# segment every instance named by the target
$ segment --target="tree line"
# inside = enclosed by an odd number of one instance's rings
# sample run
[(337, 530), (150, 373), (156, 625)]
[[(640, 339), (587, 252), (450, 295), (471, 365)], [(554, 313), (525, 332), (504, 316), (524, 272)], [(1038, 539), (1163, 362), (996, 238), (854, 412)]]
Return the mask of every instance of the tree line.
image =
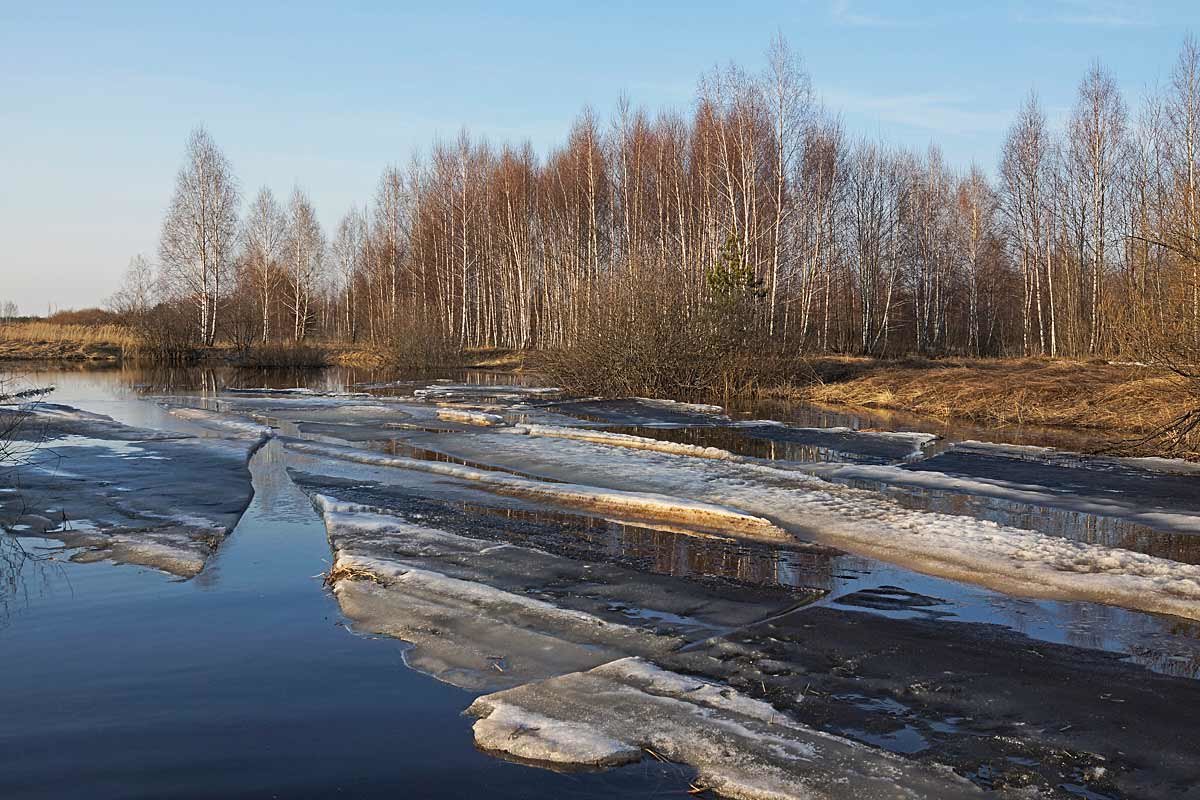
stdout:
[[(165, 340), (193, 344), (303, 342), (313, 337), (387, 347), (422, 341), (467, 347), (570, 349), (600, 331), (634, 330), (647, 317), (669, 318), (685, 329), (733, 324), (756, 346), (798, 353), (1017, 355), (1142, 358), (1165, 341), (1200, 347), (1200, 175), (1200, 48), (1187, 37), (1163, 90), (1146, 93), (1131, 110), (1109, 73), (1097, 63), (1084, 76), (1066, 126), (1053, 130), (1035, 94), (1030, 94), (1009, 130), (993, 178), (979, 165), (961, 171), (947, 164), (936, 145), (918, 153), (848, 134), (836, 114), (816, 103), (809, 76), (781, 37), (772, 42), (761, 73), (730, 66), (702, 76), (692, 108), (652, 114), (622, 99), (608, 121), (584, 109), (561, 144), (541, 156), (528, 144), (494, 144), (466, 133), (434, 144), (428, 157), (384, 169), (373, 197), (324, 232), (306, 193), (297, 187), (285, 201), (264, 187), (245, 203), (232, 167), (205, 129), (193, 131), (165, 218), (156, 262), (138, 256), (112, 305)], [(714, 304), (736, 309), (736, 315), (710, 313)]]

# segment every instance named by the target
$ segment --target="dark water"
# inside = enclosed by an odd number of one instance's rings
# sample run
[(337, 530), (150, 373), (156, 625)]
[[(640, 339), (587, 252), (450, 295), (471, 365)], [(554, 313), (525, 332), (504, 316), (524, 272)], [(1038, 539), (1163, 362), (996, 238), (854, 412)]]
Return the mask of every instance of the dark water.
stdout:
[[(469, 719), (460, 715), (473, 695), (405, 668), (401, 642), (351, 634), (319, 577), (330, 561), (324, 526), (282, 468), (277, 444), (271, 443), (252, 462), (255, 496), (243, 519), (199, 577), (185, 582), (139, 567), (29, 560), (6, 577), (12, 587), (0, 624), (0, 797), (444, 797), (569, 797), (573, 798), (686, 796), (687, 771), (653, 761), (605, 774), (562, 774), (506, 763), (474, 750)], [(161, 409), (137, 400), (116, 382), (58, 375), (57, 399), (144, 425), (157, 422)], [(52, 543), (23, 540), (30, 554), (45, 554)]]

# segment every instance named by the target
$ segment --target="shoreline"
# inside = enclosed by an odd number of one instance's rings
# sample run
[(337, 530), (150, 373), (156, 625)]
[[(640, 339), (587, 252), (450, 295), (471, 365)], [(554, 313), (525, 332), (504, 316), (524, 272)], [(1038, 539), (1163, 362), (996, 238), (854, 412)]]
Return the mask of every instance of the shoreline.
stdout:
[[(815, 356), (802, 362), (802, 372), (776, 384), (720, 400), (726, 404), (767, 401), (805, 403), (837, 410), (912, 414), (947, 423), (961, 423), (997, 429), (1031, 427), (1107, 438), (1113, 448), (1139, 455), (1158, 455), (1200, 460), (1200, 430), (1186, 430), (1187, 415), (1200, 413), (1200, 383), (1191, 382), (1165, 369), (1135, 364), (1055, 359), (896, 358), (888, 359), (847, 356)], [(317, 369), (341, 367), (397, 371), (479, 369), (538, 375), (539, 350), (470, 350), (444, 357), (404, 359), (392, 352), (367, 346), (318, 342), (239, 349), (228, 346), (194, 349), (176, 359), (140, 358), (118, 343), (77, 339), (33, 341), (5, 338), (0, 330), (0, 365), (73, 365), (96, 368), (143, 364), (218, 366), (249, 369)]]

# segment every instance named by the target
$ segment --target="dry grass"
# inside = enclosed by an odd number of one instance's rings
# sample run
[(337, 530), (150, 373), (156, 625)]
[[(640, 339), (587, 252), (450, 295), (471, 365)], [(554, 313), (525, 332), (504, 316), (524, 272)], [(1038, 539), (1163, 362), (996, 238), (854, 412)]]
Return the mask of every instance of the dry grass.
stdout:
[(355, 348), (342, 349), (333, 351), (330, 356), (332, 362), (341, 366), (377, 369), (387, 366), (387, 360), (382, 352), (366, 347), (353, 347)]
[(49, 322), (18, 322), (0, 325), (0, 360), (33, 360), (38, 359), (57, 360), (117, 360), (125, 350), (133, 351), (139, 347), (139, 339), (128, 329), (114, 324), (96, 325), (57, 324)]
[[(1124, 365), (1038, 360), (950, 361), (913, 361), (894, 364), (859, 359), (841, 361), (841, 375), (830, 379), (826, 365), (814, 366), (816, 378), (810, 386), (789, 388), (787, 395), (821, 403), (906, 411), (948, 419), (962, 419), (985, 425), (1030, 425), (1086, 428), (1133, 439), (1168, 430), (1188, 412), (1200, 407), (1200, 387), (1167, 371)], [(1200, 451), (1200, 441), (1189, 431), (1175, 451), (1194, 454)]]
[(334, 587), (339, 581), (348, 580), (369, 581), (383, 586), (387, 585), (379, 576), (361, 567), (342, 565), (336, 565), (323, 575), (323, 584), (327, 587)]
[(462, 355), (463, 365), (467, 367), (487, 369), (502, 369), (520, 372), (526, 369), (529, 352), (516, 350), (497, 348), (485, 348), (481, 349), (466, 349)]

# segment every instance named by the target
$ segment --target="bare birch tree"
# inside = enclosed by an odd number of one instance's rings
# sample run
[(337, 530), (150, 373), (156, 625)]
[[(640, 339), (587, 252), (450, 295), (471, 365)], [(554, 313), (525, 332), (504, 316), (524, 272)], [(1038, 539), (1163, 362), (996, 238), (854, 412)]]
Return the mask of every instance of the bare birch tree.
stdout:
[(1124, 106), (1112, 77), (1098, 64), (1094, 64), (1080, 85), (1078, 102), (1070, 124), (1070, 163), (1082, 209), (1087, 220), (1086, 251), (1089, 290), (1087, 295), (1088, 353), (1097, 353), (1105, 335), (1102, 308), (1109, 249), (1115, 230), (1114, 219), (1118, 213), (1116, 198), (1126, 134), (1126, 119)]
[(160, 242), (160, 259), (171, 280), (195, 307), (197, 314), (199, 341), (210, 346), (215, 342), (223, 280), (231, 269), (237, 233), (239, 190), (229, 162), (203, 127), (194, 130), (189, 137), (184, 164), (177, 177), (175, 190), (162, 227)]
[(261, 341), (266, 344), (270, 339), (270, 322), (273, 309), (273, 297), (276, 286), (280, 278), (281, 262), (285, 256), (288, 244), (288, 220), (269, 188), (264, 187), (260, 190), (248, 211), (242, 230), (246, 261), (253, 277), (261, 311)]
[(289, 291), (286, 303), (293, 320), (293, 341), (300, 342), (305, 338), (310, 322), (310, 307), (323, 264), (325, 243), (315, 212), (306, 194), (298, 186), (293, 192), (289, 205), (288, 219), (287, 266), (288, 271)]

